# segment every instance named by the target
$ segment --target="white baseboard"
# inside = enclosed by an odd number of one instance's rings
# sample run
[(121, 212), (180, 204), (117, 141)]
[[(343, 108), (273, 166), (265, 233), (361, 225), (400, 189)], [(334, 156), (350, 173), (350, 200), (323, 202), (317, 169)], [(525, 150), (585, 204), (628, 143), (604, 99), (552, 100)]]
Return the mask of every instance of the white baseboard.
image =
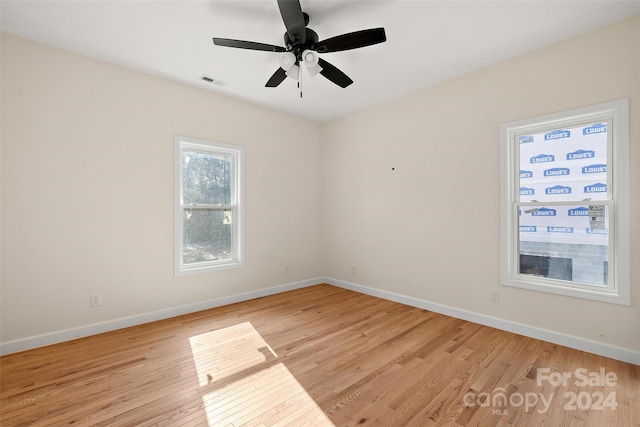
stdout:
[(561, 345), (583, 351), (633, 364), (640, 365), (640, 352), (625, 348), (610, 345), (586, 339), (549, 330), (481, 314), (445, 305), (431, 302), (395, 293), (361, 285), (327, 277), (325, 283), (373, 296), (438, 313), (503, 330), (525, 336)]
[(267, 296), (306, 287), (324, 282), (324, 278), (316, 278), (248, 292), (186, 305), (169, 308), (157, 311), (79, 327), (26, 338), (8, 342), (0, 343), (0, 355), (9, 354), (84, 337), (142, 324), (208, 309)]
[(215, 299), (166, 309), (143, 314), (45, 334), (8, 342), (0, 343), (0, 355), (4, 355), (102, 333), (217, 307), (271, 295), (324, 283), (411, 306), (427, 310), (525, 336), (542, 340), (633, 364), (640, 365), (640, 352), (536, 327), (506, 320), (412, 297), (328, 277), (320, 277)]

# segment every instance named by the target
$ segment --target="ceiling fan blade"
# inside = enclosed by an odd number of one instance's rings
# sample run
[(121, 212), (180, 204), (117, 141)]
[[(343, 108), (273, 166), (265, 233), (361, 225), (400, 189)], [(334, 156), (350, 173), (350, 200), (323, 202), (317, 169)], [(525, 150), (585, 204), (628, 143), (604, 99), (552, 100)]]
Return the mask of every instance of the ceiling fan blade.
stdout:
[(320, 72), (320, 74), (340, 87), (345, 88), (354, 82), (345, 74), (337, 68), (328, 62), (320, 58), (318, 64), (322, 69)]
[(274, 74), (271, 77), (266, 84), (265, 87), (276, 87), (285, 80), (287, 76), (285, 70), (281, 68), (278, 68)]
[(319, 53), (328, 53), (364, 47), (384, 42), (386, 41), (386, 36), (384, 28), (374, 28), (372, 29), (362, 30), (333, 37), (319, 42), (315, 44), (314, 49)]
[(286, 49), (283, 47), (267, 44), (255, 42), (238, 40), (221, 38), (213, 38), (214, 45), (222, 46), (254, 50), (262, 51), (279, 52), (286, 52)]
[(304, 44), (306, 40), (306, 26), (304, 16), (300, 5), (299, 0), (278, 0), (277, 3), (288, 34), (291, 40), (300, 44)]

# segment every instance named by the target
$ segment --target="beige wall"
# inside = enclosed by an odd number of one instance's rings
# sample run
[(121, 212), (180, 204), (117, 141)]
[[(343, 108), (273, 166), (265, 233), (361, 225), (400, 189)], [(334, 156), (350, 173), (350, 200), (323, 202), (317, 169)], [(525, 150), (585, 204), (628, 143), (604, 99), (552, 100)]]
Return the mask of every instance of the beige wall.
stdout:
[[(2, 34), (2, 343), (224, 297), (322, 276), (321, 205), (320, 125), (243, 102), (8, 35)], [(174, 134), (238, 145), (246, 147), (246, 269), (175, 278), (173, 268), (173, 242)], [(100, 291), (104, 305), (90, 309), (89, 294)], [(290, 265), (290, 274), (285, 274), (284, 265)]]
[[(501, 123), (622, 98), (630, 98), (630, 142), (631, 260), (640, 260), (639, 216), (640, 200), (640, 149), (638, 142), (640, 131), (640, 19), (636, 17), (442, 83), (327, 124), (323, 130), (326, 275), (337, 279), (481, 314), (636, 351), (640, 350), (640, 311), (639, 264), (635, 261), (631, 267), (632, 305), (622, 306), (499, 286), (500, 222), (499, 127)], [(502, 298), (500, 303), (489, 302), (491, 290), (500, 290)]]
[[(323, 125), (4, 34), (2, 38), (2, 226), (1, 341), (5, 343), (215, 299), (324, 276), (406, 296), (640, 352), (640, 265), (632, 264), (632, 306), (619, 306), (499, 286), (499, 125), (504, 122), (626, 97), (630, 98), (631, 130), (631, 260), (640, 259), (640, 240), (637, 214), (640, 202), (640, 119), (640, 17), (610, 26), (416, 92)], [(246, 146), (246, 269), (173, 278), (173, 136), (177, 134)], [(89, 308), (89, 294), (100, 291), (104, 302), (100, 308)], [(496, 289), (502, 293), (501, 303), (490, 303), (489, 292)], [(291, 273), (284, 274), (284, 264), (291, 265)], [(293, 135), (313, 135), (302, 141)]]

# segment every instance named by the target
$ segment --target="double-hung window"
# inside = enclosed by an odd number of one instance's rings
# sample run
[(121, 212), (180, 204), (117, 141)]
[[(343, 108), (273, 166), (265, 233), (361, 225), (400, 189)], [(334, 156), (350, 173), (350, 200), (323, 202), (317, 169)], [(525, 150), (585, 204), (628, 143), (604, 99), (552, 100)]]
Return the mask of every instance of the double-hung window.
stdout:
[(243, 266), (243, 226), (242, 195), (243, 149), (239, 147), (182, 137), (175, 137), (175, 199), (175, 275), (190, 274)]
[(628, 100), (620, 100), (555, 114), (507, 123), (501, 125), (501, 280), (503, 285), (621, 304), (629, 304), (629, 226), (628, 163)]

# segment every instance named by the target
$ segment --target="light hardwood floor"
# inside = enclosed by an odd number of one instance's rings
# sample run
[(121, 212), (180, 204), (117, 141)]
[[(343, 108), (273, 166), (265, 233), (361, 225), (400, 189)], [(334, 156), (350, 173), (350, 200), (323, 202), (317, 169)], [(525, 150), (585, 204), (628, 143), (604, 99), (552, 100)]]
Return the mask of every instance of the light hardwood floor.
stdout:
[[(640, 367), (326, 285), (320, 285), (2, 357), (0, 361), (0, 422), (2, 426), (114, 425), (119, 426), (369, 426), (583, 426), (640, 426)], [(553, 385), (561, 376), (571, 375), (563, 384)]]

